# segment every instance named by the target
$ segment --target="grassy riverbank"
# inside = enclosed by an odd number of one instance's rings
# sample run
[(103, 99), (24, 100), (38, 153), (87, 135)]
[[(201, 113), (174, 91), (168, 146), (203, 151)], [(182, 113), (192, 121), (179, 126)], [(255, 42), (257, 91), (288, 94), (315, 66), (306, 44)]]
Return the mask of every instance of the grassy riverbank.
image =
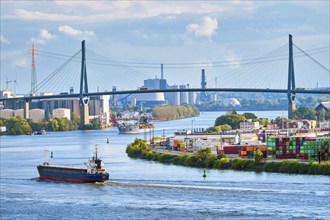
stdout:
[(223, 155), (218, 155), (218, 156), (211, 154), (210, 149), (204, 149), (199, 151), (195, 154), (174, 155), (170, 153), (166, 153), (162, 154), (157, 152), (153, 152), (142, 139), (135, 139), (135, 141), (127, 146), (126, 151), (129, 157), (157, 161), (163, 163), (192, 167), (216, 169), (226, 169), (261, 172), (261, 171), (268, 172), (286, 173), (293, 174), (330, 175), (330, 162), (323, 162), (320, 164), (315, 162), (309, 163), (304, 163), (297, 161), (266, 162), (260, 163), (254, 160), (244, 160), (240, 158), (230, 159)]

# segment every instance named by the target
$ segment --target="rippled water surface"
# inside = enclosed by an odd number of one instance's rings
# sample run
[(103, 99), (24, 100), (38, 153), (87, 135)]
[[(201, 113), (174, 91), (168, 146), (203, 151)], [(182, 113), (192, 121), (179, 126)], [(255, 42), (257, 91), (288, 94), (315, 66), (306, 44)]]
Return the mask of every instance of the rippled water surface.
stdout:
[[(99, 219), (103, 218), (112, 219), (326, 219), (330, 219), (330, 178), (326, 176), (293, 175), (230, 171), (207, 170), (207, 179), (202, 178), (204, 170), (171, 165), (166, 165), (155, 162), (128, 158), (125, 152), (126, 145), (131, 142), (137, 137), (144, 138), (145, 134), (119, 135), (116, 128), (95, 131), (82, 131), (50, 133), (46, 135), (24, 136), (1, 136), (1, 171), (0, 175), (1, 205), (1, 219)], [(39, 181), (36, 166), (43, 162), (43, 150), (47, 149), (54, 152), (54, 157), (50, 163), (80, 166), (92, 155), (95, 143), (99, 143), (99, 152), (107, 170), (110, 174), (110, 182), (103, 184), (78, 184), (62, 182)], [(171, 135), (176, 130), (182, 128), (189, 129), (193, 126), (206, 128), (214, 124), (214, 119), (222, 113), (207, 113), (195, 118), (194, 122), (190, 119), (155, 123), (156, 130), (154, 135), (161, 136), (164, 128), (167, 136)], [(281, 116), (281, 112), (255, 112), (260, 117)], [(110, 143), (106, 144), (106, 138), (110, 138)]]

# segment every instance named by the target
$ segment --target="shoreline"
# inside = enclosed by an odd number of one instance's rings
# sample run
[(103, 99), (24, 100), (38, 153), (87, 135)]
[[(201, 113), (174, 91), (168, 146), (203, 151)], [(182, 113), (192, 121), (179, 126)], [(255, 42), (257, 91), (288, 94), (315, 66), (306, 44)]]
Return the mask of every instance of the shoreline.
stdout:
[(325, 161), (320, 163), (316, 162), (303, 162), (295, 160), (268, 161), (264, 159), (260, 160), (254, 159), (242, 159), (241, 157), (233, 158), (229, 158), (223, 154), (215, 155), (206, 149), (201, 150), (196, 153), (186, 153), (178, 152), (176, 155), (171, 152), (158, 152), (151, 148), (141, 139), (136, 139), (133, 143), (127, 145), (126, 152), (129, 157), (134, 158), (160, 162), (160, 163), (207, 169), (230, 170), (264, 172), (312, 175), (323, 175), (330, 176), (330, 161)]

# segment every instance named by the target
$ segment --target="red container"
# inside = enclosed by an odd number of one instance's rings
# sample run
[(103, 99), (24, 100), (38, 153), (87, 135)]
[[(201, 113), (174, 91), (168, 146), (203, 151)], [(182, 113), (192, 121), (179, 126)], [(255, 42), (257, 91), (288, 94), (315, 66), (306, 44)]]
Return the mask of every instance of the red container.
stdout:
[(275, 153), (275, 151), (269, 150), (266, 151), (267, 155), (274, 155)]
[(238, 146), (224, 146), (223, 149), (224, 154), (237, 154), (239, 153)]

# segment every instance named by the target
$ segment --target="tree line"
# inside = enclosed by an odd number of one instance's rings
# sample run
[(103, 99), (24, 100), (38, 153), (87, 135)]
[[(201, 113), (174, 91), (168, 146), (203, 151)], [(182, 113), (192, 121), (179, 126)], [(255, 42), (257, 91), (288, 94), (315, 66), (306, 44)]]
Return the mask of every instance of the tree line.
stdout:
[[(237, 111), (251, 111), (282, 110), (286, 110), (288, 107), (288, 102), (287, 98), (270, 98), (270, 99), (263, 97), (259, 97), (255, 98), (243, 98), (239, 99), (240, 105), (236, 105), (234, 106), (228, 103), (220, 101), (214, 101), (200, 104), (195, 106), (202, 111), (229, 111), (234, 109)], [(328, 102), (330, 97), (322, 96), (318, 97), (312, 96), (298, 96), (295, 101), (297, 107), (302, 107), (302, 106), (306, 107), (310, 109), (314, 109), (319, 103), (324, 102)]]
[(156, 120), (173, 120), (183, 118), (200, 116), (198, 115), (200, 114), (198, 109), (188, 105), (183, 105), (181, 106), (168, 106), (154, 107), (152, 110), (152, 117)]
[(71, 113), (71, 121), (66, 117), (62, 118), (56, 117), (52, 117), (47, 121), (37, 122), (33, 122), (32, 119), (25, 119), (20, 116), (13, 117), (8, 119), (0, 118), (0, 127), (6, 127), (6, 131), (0, 134), (15, 135), (19, 135), (24, 134), (41, 131), (42, 130), (54, 132), (61, 131), (69, 131), (81, 129), (95, 129), (101, 127), (100, 123), (96, 120), (93, 120), (91, 124), (83, 127), (83, 128), (80, 127), (80, 116), (75, 113)]

